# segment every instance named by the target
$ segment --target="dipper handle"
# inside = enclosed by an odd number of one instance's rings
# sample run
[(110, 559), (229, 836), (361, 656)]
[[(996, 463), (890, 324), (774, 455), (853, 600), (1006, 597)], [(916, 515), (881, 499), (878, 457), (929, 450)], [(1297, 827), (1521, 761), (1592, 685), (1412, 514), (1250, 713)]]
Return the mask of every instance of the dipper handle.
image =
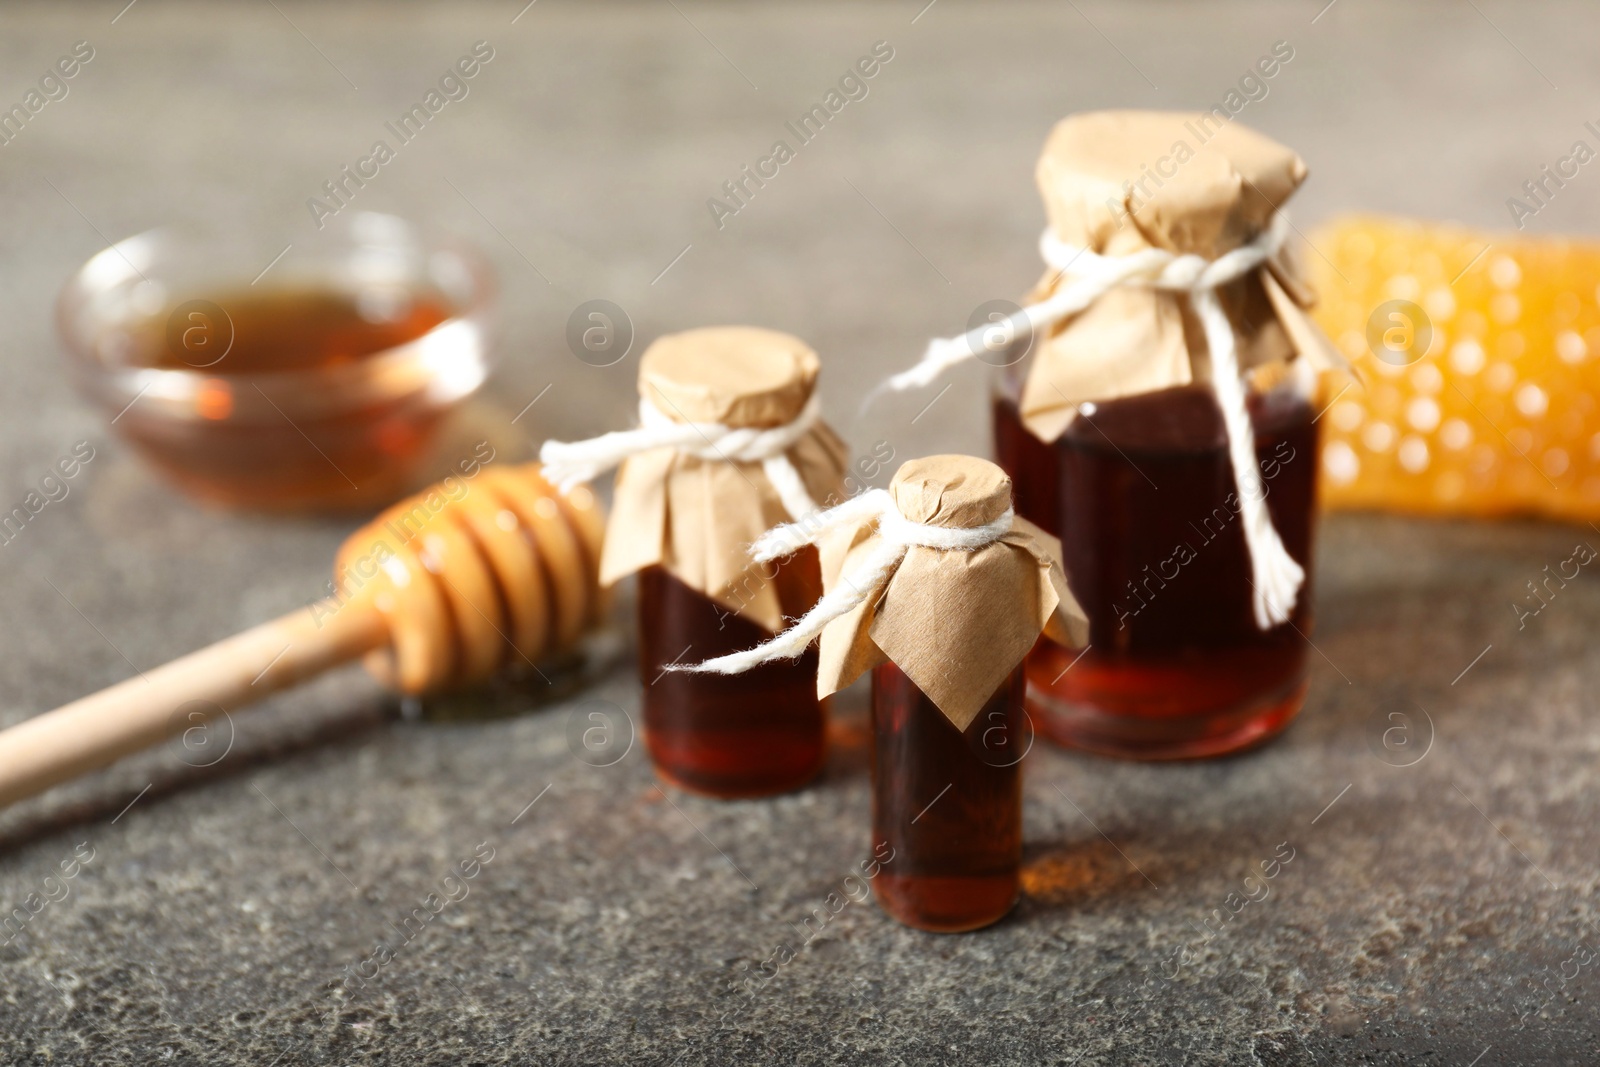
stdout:
[(599, 503), (586, 487), (562, 495), (543, 478), (538, 464), (483, 470), (470, 480), (453, 479), (394, 505), (347, 539), (336, 560), (333, 596), (0, 732), (0, 807), (81, 775), (349, 660), (365, 657), (370, 670), (390, 687), (412, 695), (477, 682), (518, 661), (534, 667), (539, 659), (571, 647), (608, 609), (597, 575), (605, 521)]
[(380, 614), (362, 605), (349, 605), (349, 610), (328, 613), (321, 627), (313, 608), (297, 610), (0, 732), (0, 808), (92, 771), (188, 729), (380, 647), (388, 641), (388, 626)]

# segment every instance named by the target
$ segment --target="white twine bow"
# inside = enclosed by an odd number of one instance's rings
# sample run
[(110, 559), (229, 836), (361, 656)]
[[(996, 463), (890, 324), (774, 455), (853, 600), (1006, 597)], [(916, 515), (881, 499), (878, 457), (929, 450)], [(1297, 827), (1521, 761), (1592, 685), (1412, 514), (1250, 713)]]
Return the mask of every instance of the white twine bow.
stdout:
[(1009, 315), (1004, 328), (988, 322), (957, 337), (932, 340), (918, 364), (888, 379), (880, 389), (896, 392), (926, 386), (951, 367), (980, 353), (1004, 347), (1020, 334), (1040, 336), (1120, 285), (1187, 294), (1202, 324), (1210, 354), (1212, 382), (1224, 420), (1253, 576), (1252, 610), (1258, 629), (1266, 630), (1288, 619), (1304, 579), (1304, 570), (1286, 551), (1266, 508), (1233, 328), (1215, 290), (1259, 268), (1282, 247), (1287, 231), (1287, 218), (1276, 212), (1268, 228), (1255, 239), (1213, 260), (1151, 248), (1125, 256), (1107, 256), (1060, 241), (1048, 227), (1040, 238), (1040, 251), (1047, 265), (1059, 271), (1063, 282), (1052, 296)]
[(1011, 530), (1015, 512), (1009, 508), (994, 522), (972, 528), (952, 528), (913, 522), (902, 516), (888, 490), (874, 488), (802, 522), (781, 525), (768, 531), (752, 545), (751, 554), (756, 562), (766, 562), (791, 554), (803, 545), (814, 544), (829, 530), (876, 521), (880, 542), (796, 623), (760, 646), (692, 665), (670, 665), (667, 670), (737, 674), (774, 659), (793, 659), (802, 654), (830, 622), (845, 615), (875, 595), (911, 546), (971, 552), (997, 541)]
[(544, 475), (563, 492), (592, 480), (630, 457), (656, 449), (669, 447), (704, 460), (731, 462), (759, 462), (789, 514), (798, 520), (817, 508), (787, 453), (820, 419), (820, 398), (813, 394), (797, 417), (788, 424), (772, 428), (735, 428), (716, 423), (677, 422), (671, 419), (647, 399), (640, 398), (640, 429), (610, 432), (588, 440), (573, 442), (546, 441), (539, 451)]

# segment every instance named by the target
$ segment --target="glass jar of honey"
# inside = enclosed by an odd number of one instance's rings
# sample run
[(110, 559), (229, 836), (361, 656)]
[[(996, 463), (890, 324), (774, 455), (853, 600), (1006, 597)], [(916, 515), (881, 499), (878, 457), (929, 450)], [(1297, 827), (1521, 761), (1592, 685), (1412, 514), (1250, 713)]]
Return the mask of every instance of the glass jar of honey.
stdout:
[(887, 490), (871, 489), (817, 516), (772, 530), (754, 544), (756, 559), (821, 544), (826, 595), (813, 610), (763, 646), (696, 664), (689, 670), (737, 674), (791, 659), (819, 639), (818, 693), (830, 694), (872, 670), (872, 778), (874, 855), (885, 857), (873, 882), (881, 907), (906, 925), (937, 932), (967, 931), (995, 923), (1011, 909), (1019, 893), (1022, 829), (1020, 763), (1033, 737), (1025, 722), (1023, 660), (1042, 633), (1067, 646), (1081, 645), (1086, 624), (1060, 570), (1056, 540), (1013, 511), (1010, 479), (994, 463), (971, 457), (949, 455), (913, 460), (901, 466)]
[(720, 798), (754, 797), (793, 790), (817, 775), (825, 755), (826, 702), (818, 697), (816, 651), (732, 675), (677, 672), (675, 667), (752, 648), (783, 628), (784, 619), (806, 614), (823, 593), (816, 550), (805, 548), (775, 559), (753, 563), (746, 549), (770, 527), (804, 518), (843, 496), (845, 446), (821, 419), (815, 385), (821, 362), (807, 345), (786, 333), (746, 327), (716, 327), (659, 337), (644, 354), (639, 365), (640, 428), (578, 443), (547, 442), (541, 453), (548, 476), (564, 485), (587, 479), (620, 462), (601, 564), (602, 584), (638, 574), (638, 654), (645, 744), (660, 778), (683, 789)]
[(1315, 395), (1319, 371), (1340, 361), (1305, 313), (1313, 297), (1288, 255), (1280, 206), (1305, 178), (1306, 167), (1292, 151), (1240, 126), (1205, 115), (1105, 111), (1068, 118), (1052, 132), (1037, 171), (1051, 224), (1040, 244), (1050, 268), (1028, 300), (1031, 330), (1016, 340), (1032, 354), (1000, 372), (993, 407), (996, 456), (1015, 481), (1018, 511), (1060, 537), (1068, 580), (1090, 619), (1089, 647), (1074, 651), (1043, 641), (1028, 660), (1029, 702), (1041, 732), (1058, 742), (1114, 756), (1154, 759), (1212, 756), (1246, 747), (1278, 733), (1297, 714), (1306, 692), (1317, 449)]
[(1016, 511), (1060, 538), (1068, 580), (1091, 621), (1089, 644), (1078, 650), (1042, 640), (1027, 662), (1029, 706), (1041, 732), (1060, 743), (1114, 756), (1155, 759), (1213, 756), (1256, 744), (1285, 728), (1305, 698), (1317, 450), (1315, 397), (1320, 373), (1344, 362), (1307, 315), (1314, 296), (1291, 257), (1282, 205), (1307, 176), (1294, 152), (1219, 115), (1118, 111), (1076, 114), (1055, 126), (1036, 170), (1050, 222), (1039, 243), (1048, 270), (1022, 305), (987, 315), (964, 336), (933, 341), (922, 362), (885, 383), (895, 390), (925, 385), (949, 366), (973, 356), (1000, 368), (992, 406), (996, 457), (1015, 482)]

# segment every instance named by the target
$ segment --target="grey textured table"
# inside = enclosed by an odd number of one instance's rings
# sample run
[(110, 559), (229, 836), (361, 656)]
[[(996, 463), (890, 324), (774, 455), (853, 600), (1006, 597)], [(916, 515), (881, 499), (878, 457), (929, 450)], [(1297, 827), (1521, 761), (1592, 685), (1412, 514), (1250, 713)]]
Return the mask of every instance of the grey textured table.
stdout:
[[(1037, 747), (1026, 765), (1027, 896), (1010, 920), (972, 937), (928, 937), (850, 903), (805, 947), (797, 930), (866, 854), (868, 794), (859, 691), (842, 700), (835, 750), (816, 787), (772, 802), (719, 804), (658, 791), (638, 748), (609, 768), (576, 761), (566, 740), (572, 700), (488, 723), (407, 723), (359, 670), (340, 673), (242, 716), (228, 757), (199, 772), (164, 748), (0, 815), (0, 904), (63, 887), (0, 951), (0, 1063), (400, 1063), (1582, 1063), (1597, 1052), (1595, 702), (1600, 594), (1586, 574), (1519, 632), (1510, 602), (1592, 530), (1537, 523), (1476, 524), (1336, 516), (1323, 523), (1310, 703), (1286, 736), (1256, 754), (1191, 766), (1131, 766)], [(571, 308), (599, 296), (627, 307), (641, 338), (697, 324), (747, 320), (800, 333), (825, 355), (824, 397), (836, 412), (987, 298), (1019, 294), (1036, 276), (1033, 161), (1051, 121), (1090, 106), (1206, 106), (1281, 39), (1295, 56), (1240, 118), (1302, 149), (1314, 173), (1296, 208), (1302, 222), (1358, 207), (1506, 225), (1504, 199), (1578, 137), (1600, 91), (1592, 50), (1600, 17), (1586, 5), (1244, 3), (739, 5), (693, 3), (398, 5), (110, 3), (0, 10), (0, 99), (9, 105), (80, 39), (96, 56), (0, 153), (0, 489), (9, 508), (79, 439), (98, 451), (71, 491), (1, 550), (0, 721), (14, 722), (313, 598), (348, 522), (263, 520), (204, 512), (159, 485), (63, 381), (48, 306), (65, 274), (108, 241), (169, 220), (198, 219), (307, 247), (318, 238), (304, 202), (481, 38), (496, 52), (470, 89), (359, 193), (359, 205), (433, 220), (477, 240), (496, 261), (505, 289), (504, 363), (477, 416), (503, 424), (548, 384), (553, 389), (518, 426), (531, 436), (577, 436), (628, 420), (634, 359), (600, 370), (574, 360), (562, 339)], [(987, 448), (980, 376), (970, 370), (923, 416), (930, 394), (899, 399), (843, 429), (858, 452), (887, 440), (898, 455)], [(881, 39), (895, 56), (846, 110), (719, 230), (705, 203)], [(468, 888), (363, 985), (343, 978), (482, 846)], [(1259, 862), (1292, 849), (1270, 892), (1208, 937), (1201, 926)], [(1535, 230), (1592, 229), (1600, 181), (1585, 173), (1533, 222)], [(1412, 714), (1414, 766), (1379, 743), (1395, 708)], [(638, 686), (621, 667), (585, 696), (633, 708)], [(772, 978), (746, 978), (785, 945), (800, 949)]]

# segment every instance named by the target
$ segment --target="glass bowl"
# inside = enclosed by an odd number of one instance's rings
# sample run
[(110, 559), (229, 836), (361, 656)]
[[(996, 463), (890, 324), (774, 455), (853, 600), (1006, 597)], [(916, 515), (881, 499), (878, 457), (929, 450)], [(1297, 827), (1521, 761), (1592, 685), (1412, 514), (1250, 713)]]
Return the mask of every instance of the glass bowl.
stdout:
[(57, 321), (70, 375), (83, 395), (101, 407), (123, 439), (171, 482), (200, 500), (255, 510), (369, 510), (404, 495), (428, 460), (445, 416), (481, 386), (490, 369), (490, 338), (495, 290), (489, 266), (477, 252), (456, 241), (426, 237), (412, 224), (393, 216), (363, 211), (335, 221), (315, 237), (279, 250), (177, 229), (154, 230), (122, 241), (93, 256), (66, 284), (58, 300)]

